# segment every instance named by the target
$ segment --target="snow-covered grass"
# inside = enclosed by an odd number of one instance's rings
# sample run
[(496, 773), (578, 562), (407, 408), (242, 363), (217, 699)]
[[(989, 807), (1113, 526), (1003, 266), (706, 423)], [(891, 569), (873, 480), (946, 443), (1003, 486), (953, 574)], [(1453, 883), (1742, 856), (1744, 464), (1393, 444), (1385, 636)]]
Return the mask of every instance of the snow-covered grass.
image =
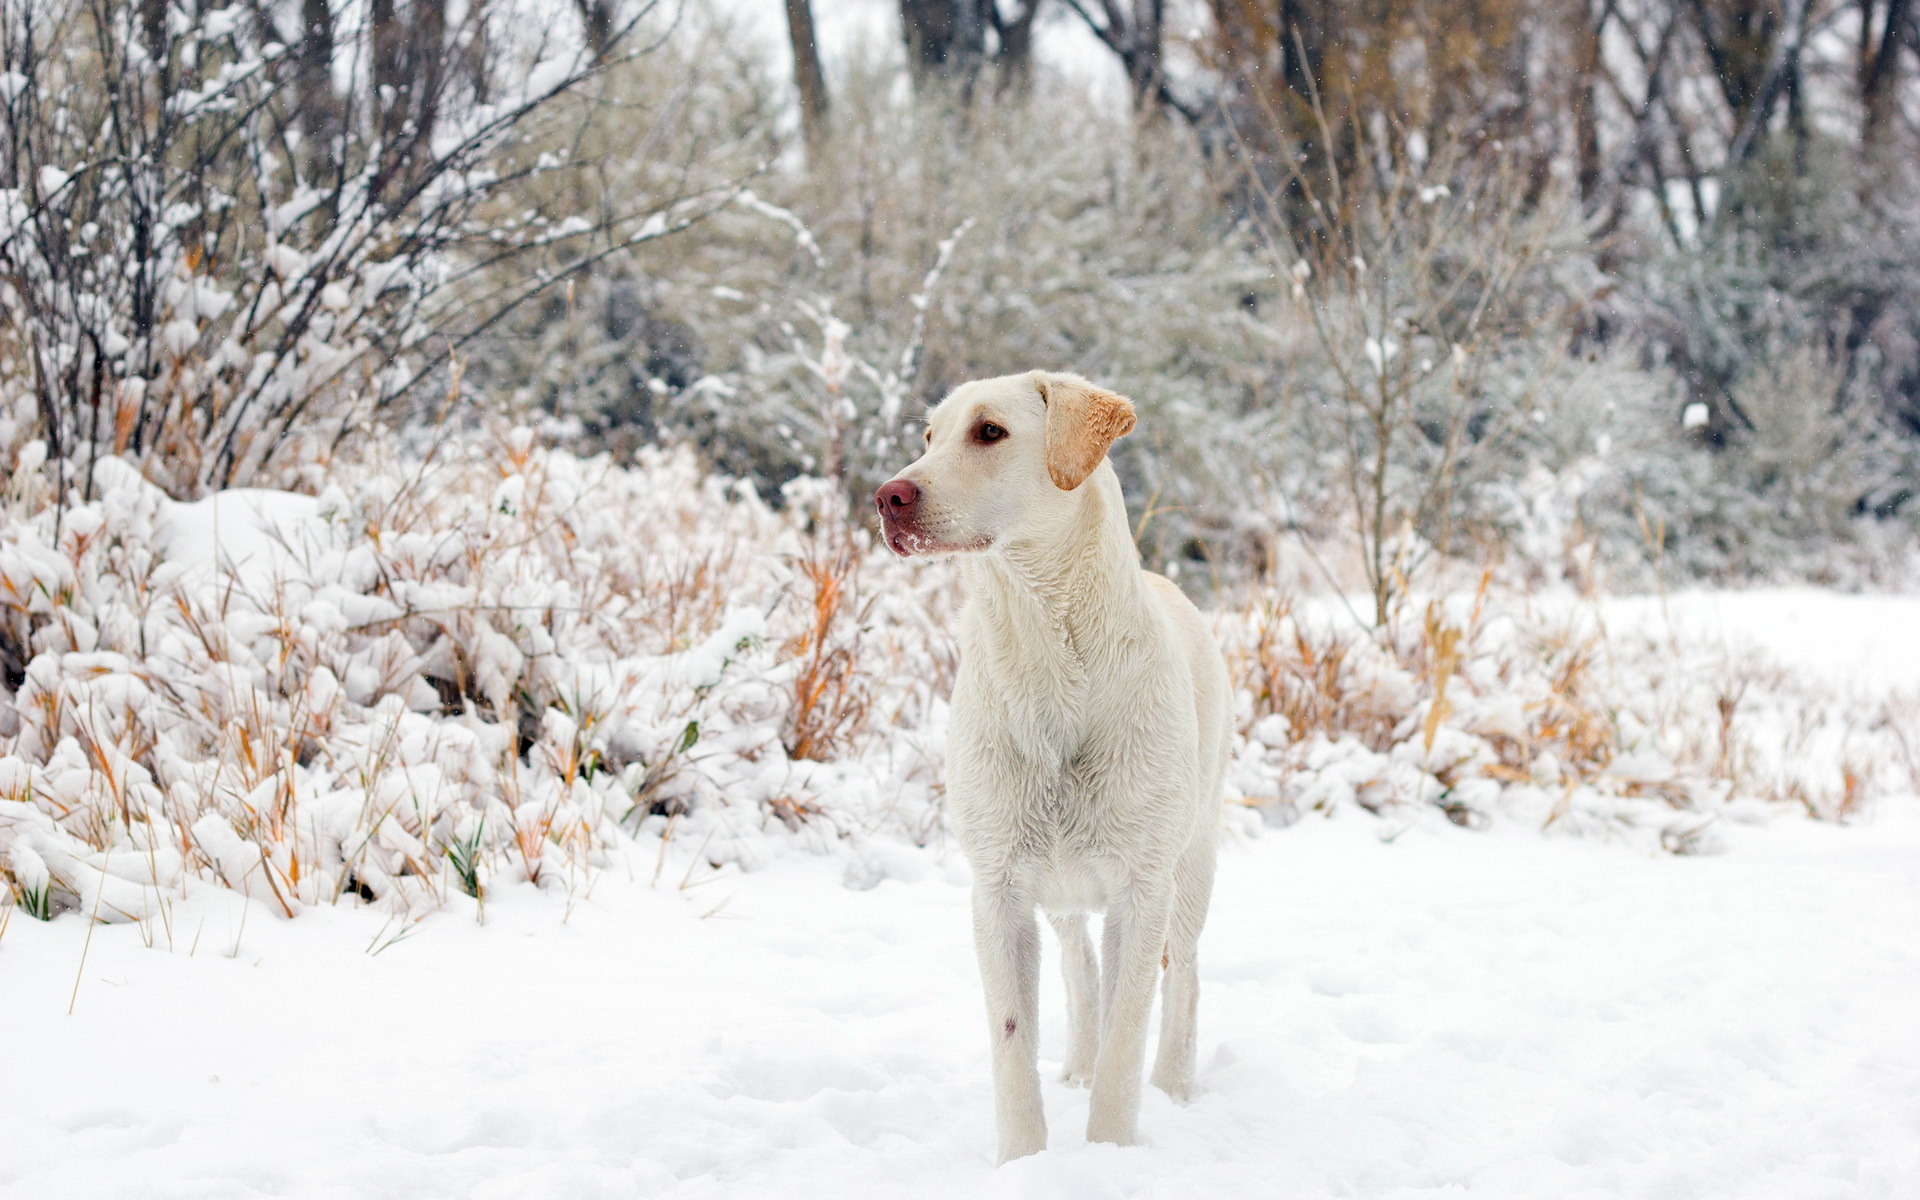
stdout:
[[(0, 856), (9, 900), (37, 917), (68, 910), (154, 929), (175, 902), (208, 884), (246, 893), (283, 918), (326, 903), (370, 903), (403, 918), (525, 882), (579, 896), (618, 857), (690, 843), (708, 865), (752, 869), (793, 849), (835, 851), (850, 882), (870, 887), (942, 837), (938, 796), (955, 590), (945, 566), (898, 563), (842, 522), (827, 488), (799, 480), (777, 510), (679, 452), (648, 451), (629, 467), (548, 449), (522, 428), (445, 443), (426, 461), (343, 464), (322, 496), (237, 489), (192, 504), (170, 501), (119, 460), (102, 461), (95, 503), (52, 506), (27, 454), (10, 487), (0, 547), (0, 655), (19, 689), (0, 713)], [(1803, 594), (1793, 626), (1764, 600), (1726, 602), (1763, 640), (1745, 644), (1694, 617), (1702, 603), (1525, 595), (1485, 578), (1478, 590), (1403, 603), (1389, 629), (1371, 633), (1338, 602), (1260, 590), (1216, 619), (1240, 684), (1242, 735), (1227, 801), (1236, 828), (1356, 805), (1384, 819), (1389, 837), (1422, 820), (1573, 831), (1689, 853), (1716, 848), (1725, 819), (1762, 823), (1783, 810), (1843, 819), (1914, 786), (1916, 701), (1900, 677), (1819, 670), (1817, 645), (1858, 646), (1859, 602)], [(1897, 625), (1913, 606), (1887, 598), (1870, 619)]]

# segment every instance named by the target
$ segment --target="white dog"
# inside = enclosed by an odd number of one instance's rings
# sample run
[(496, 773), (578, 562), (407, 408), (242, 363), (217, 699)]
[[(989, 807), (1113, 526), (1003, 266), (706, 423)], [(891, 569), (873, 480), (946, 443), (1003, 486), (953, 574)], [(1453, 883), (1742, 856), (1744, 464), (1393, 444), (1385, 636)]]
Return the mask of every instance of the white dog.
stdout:
[[(901, 555), (958, 555), (966, 591), (948, 751), (948, 808), (974, 874), (973, 918), (992, 1046), (1000, 1162), (1044, 1150), (1046, 1131), (1037, 1067), (1038, 908), (1044, 909), (1061, 939), (1071, 1027), (1064, 1079), (1092, 1089), (1088, 1139), (1128, 1144), (1135, 1138), (1145, 1044), (1156, 975), (1166, 969), (1161, 1040), (1152, 1081), (1178, 1101), (1188, 1099), (1194, 1075), (1198, 940), (1210, 901), (1232, 709), (1224, 662), (1198, 611), (1169, 580), (1141, 569), (1108, 447), (1135, 425), (1131, 403), (1074, 375), (1037, 372), (963, 384), (930, 417), (925, 454), (875, 493), (889, 547)], [(1089, 912), (1105, 914), (1099, 965), (1086, 931)]]

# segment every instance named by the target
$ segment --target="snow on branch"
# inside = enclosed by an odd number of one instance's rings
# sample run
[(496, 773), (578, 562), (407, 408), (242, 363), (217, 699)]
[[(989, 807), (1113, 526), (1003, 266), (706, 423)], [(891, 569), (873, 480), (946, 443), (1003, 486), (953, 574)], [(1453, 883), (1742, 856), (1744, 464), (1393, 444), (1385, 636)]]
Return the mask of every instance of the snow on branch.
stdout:
[[(544, 35), (532, 44), (484, 37), (477, 8), (445, 25), (410, 28), (402, 57), (375, 32), (336, 12), (332, 29), (286, 30), (228, 7), (199, 21), (140, 25), (127, 9), (70, 0), (25, 5), (9, 0), (0, 9), (1, 114), (10, 130), (4, 174), (25, 185), (0, 194), (0, 269), (15, 322), (1, 338), (0, 399), (30, 393), (58, 479), (90, 495), (102, 456), (128, 455), (178, 494), (194, 493), (325, 460), (345, 436), (400, 405), (462, 345), (530, 296), (588, 266), (685, 231), (729, 197), (736, 180), (642, 160), (622, 196), (581, 203), (577, 189), (524, 187), (535, 176), (593, 171), (596, 159), (542, 147), (544, 116), (564, 104), (592, 107), (579, 85), (624, 70), (662, 45), (634, 37), (652, 6), (606, 29), (595, 47)], [(77, 36), (100, 48), (85, 69), (60, 48)], [(675, 119), (671, 104), (641, 142), (650, 147)], [(316, 64), (287, 45), (331, 47), (331, 60)], [(512, 261), (526, 263), (516, 285), (500, 286)]]

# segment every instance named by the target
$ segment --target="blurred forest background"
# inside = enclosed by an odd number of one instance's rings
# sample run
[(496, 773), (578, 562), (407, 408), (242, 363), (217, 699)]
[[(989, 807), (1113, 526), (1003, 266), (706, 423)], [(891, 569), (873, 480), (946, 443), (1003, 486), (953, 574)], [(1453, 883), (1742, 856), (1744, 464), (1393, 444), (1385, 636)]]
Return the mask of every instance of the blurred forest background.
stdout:
[[(381, 442), (424, 454), (450, 431), (519, 422), (582, 454), (679, 443), (773, 499), (802, 474), (836, 483), (857, 520), (869, 489), (911, 457), (923, 408), (962, 380), (1039, 366), (1083, 372), (1134, 398), (1142, 430), (1115, 448), (1150, 563), (1221, 584), (1266, 575), (1372, 593), (1377, 619), (1420, 572), (1456, 563), (1582, 586), (1793, 579), (1881, 587), (1910, 579), (1920, 443), (1920, 6), (1901, 0), (899, 0), (868, 37), (822, 46), (815, 0), (785, 0), (784, 12), (623, 0), (0, 0), (0, 454), (76, 503), (93, 497), (97, 464), (117, 454), (179, 499), (242, 483), (320, 493), (334, 464)], [(1049, 37), (1084, 49), (1075, 63), (1035, 52)]]

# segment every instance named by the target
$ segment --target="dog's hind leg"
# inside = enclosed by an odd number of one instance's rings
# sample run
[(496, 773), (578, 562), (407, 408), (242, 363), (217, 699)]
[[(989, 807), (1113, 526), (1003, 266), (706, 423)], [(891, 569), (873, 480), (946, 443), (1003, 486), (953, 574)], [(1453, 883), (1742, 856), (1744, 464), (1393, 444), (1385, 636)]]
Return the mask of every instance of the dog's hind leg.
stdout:
[(1040, 954), (1038, 921), (1032, 903), (1017, 896), (1011, 888), (976, 885), (972, 896), (976, 946), (986, 999), (1001, 1163), (1046, 1149), (1046, 1131), (1037, 1066), (1037, 1001)]
[(1127, 1145), (1135, 1141), (1148, 1024), (1169, 921), (1171, 881), (1163, 877), (1136, 881), (1109, 903), (1104, 919), (1102, 961), (1102, 1034), (1090, 1103), (1087, 1139)]
[(1061, 944), (1063, 974), (1066, 988), (1069, 1017), (1069, 1046), (1062, 1075), (1064, 1082), (1077, 1087), (1086, 1087), (1092, 1084), (1100, 1034), (1100, 983), (1096, 956), (1087, 929), (1087, 916), (1083, 912), (1049, 916)]
[(1207, 914), (1214, 881), (1216, 852), (1210, 837), (1187, 850), (1176, 870), (1175, 895), (1169, 923), (1165, 976), (1163, 983), (1161, 1037), (1151, 1081), (1179, 1103), (1190, 1099), (1193, 1091), (1197, 1034), (1197, 1004), (1198, 996), (1197, 945)]

